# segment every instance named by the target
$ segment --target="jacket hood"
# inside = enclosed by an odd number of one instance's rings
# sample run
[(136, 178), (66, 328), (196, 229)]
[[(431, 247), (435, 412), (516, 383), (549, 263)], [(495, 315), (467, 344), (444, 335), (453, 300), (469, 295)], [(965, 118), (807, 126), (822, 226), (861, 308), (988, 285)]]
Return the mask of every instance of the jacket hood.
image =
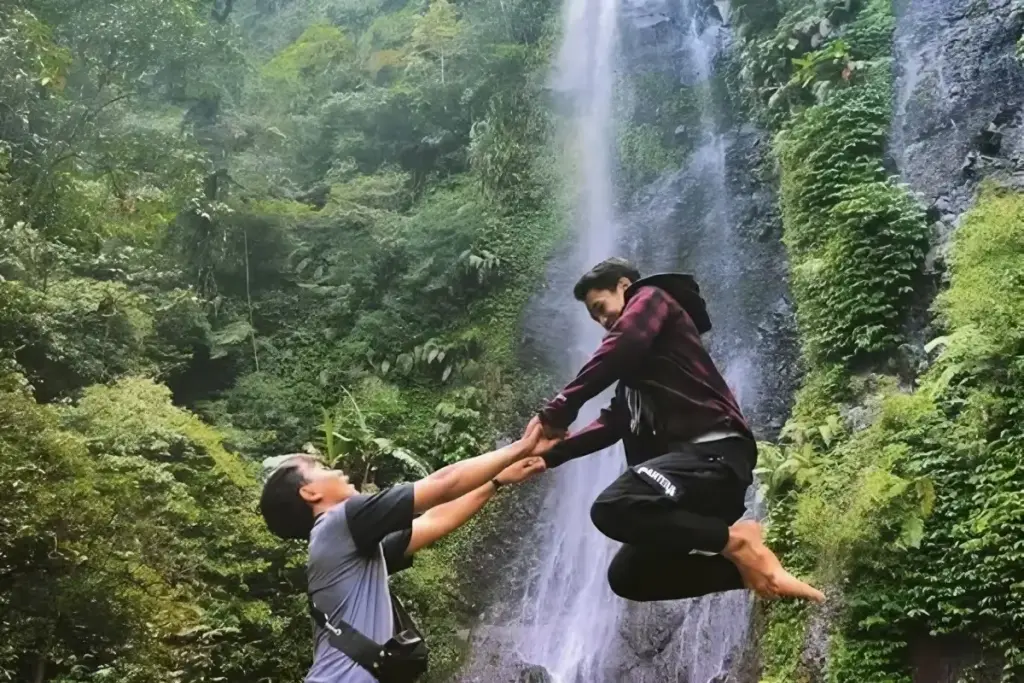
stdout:
[(712, 327), (705, 300), (701, 297), (699, 287), (692, 275), (681, 273), (659, 273), (642, 278), (632, 283), (626, 290), (624, 295), (627, 300), (640, 288), (647, 285), (658, 287), (674, 298), (692, 319), (698, 331), (702, 335), (711, 330)]

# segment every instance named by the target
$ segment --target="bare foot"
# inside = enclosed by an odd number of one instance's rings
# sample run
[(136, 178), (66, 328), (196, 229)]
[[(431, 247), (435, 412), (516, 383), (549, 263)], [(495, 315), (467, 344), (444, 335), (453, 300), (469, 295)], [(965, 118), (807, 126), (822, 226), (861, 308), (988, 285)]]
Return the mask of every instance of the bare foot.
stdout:
[(737, 566), (746, 585), (760, 597), (767, 599), (788, 597), (808, 600), (819, 603), (825, 600), (824, 594), (811, 586), (793, 576), (783, 568), (777, 557), (763, 543), (761, 525), (754, 520), (740, 521), (731, 527), (728, 544), (722, 554)]

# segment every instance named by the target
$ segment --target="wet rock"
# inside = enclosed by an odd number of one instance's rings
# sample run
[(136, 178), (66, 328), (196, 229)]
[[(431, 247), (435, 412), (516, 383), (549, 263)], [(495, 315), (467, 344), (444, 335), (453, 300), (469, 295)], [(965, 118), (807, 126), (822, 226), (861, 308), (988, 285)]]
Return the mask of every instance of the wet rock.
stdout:
[(893, 361), (893, 370), (903, 386), (912, 389), (917, 378), (927, 367), (927, 358), (922, 346), (908, 343), (904, 343), (898, 348)]
[(320, 183), (305, 191), (295, 195), (295, 201), (310, 205), (319, 210), (323, 209), (328, 201), (331, 189), (329, 185), (325, 183)]
[(725, 22), (721, 9), (717, 4), (711, 4), (708, 8), (705, 17), (705, 21), (713, 21), (721, 24)]
[(891, 146), (901, 177), (916, 190), (934, 198), (979, 178), (975, 154), (1011, 156), (1024, 146), (1024, 138), (1012, 112), (1024, 102), (1024, 73), (1014, 57), (1023, 17), (1015, 0), (991, 0), (982, 4), (967, 0), (901, 0), (897, 6), (897, 26), (894, 36), (897, 80)]
[(983, 154), (994, 156), (999, 154), (1002, 141), (1002, 133), (999, 127), (993, 123), (989, 123), (979, 134), (977, 144), (979, 151)]
[(799, 675), (803, 680), (816, 681), (828, 680), (828, 653), (830, 649), (832, 634), (836, 629), (838, 620), (842, 613), (843, 595), (837, 586), (828, 586), (824, 588), (828, 600), (821, 606), (814, 607), (809, 618), (800, 660)]
[(915, 683), (958, 683), (967, 679), (974, 683), (997, 683), (1002, 680), (1001, 669), (1004, 662), (988, 653), (979, 644), (968, 637), (960, 636), (934, 636), (922, 634), (910, 640), (908, 648), (910, 660), (915, 673), (914, 678)]
[(646, 29), (651, 29), (663, 24), (670, 23), (672, 18), (667, 15), (661, 13), (639, 14), (634, 20), (635, 25), (639, 28)]
[(841, 411), (842, 417), (847, 427), (851, 432), (856, 433), (868, 428), (872, 424), (874, 417), (874, 413), (868, 406), (853, 406)]
[(973, 176), (975, 167), (977, 166), (978, 157), (976, 153), (972, 151), (966, 155), (962, 164), (961, 163), (960, 172), (961, 176), (965, 177), (969, 177)]
[(1003, 107), (1000, 111), (979, 133), (976, 139), (977, 148), (983, 155), (994, 156), (1000, 154), (1003, 140), (1003, 130), (1012, 123), (1020, 106), (1010, 104)]
[(529, 666), (521, 672), (518, 679), (518, 683), (553, 683), (554, 680), (550, 673), (543, 666)]

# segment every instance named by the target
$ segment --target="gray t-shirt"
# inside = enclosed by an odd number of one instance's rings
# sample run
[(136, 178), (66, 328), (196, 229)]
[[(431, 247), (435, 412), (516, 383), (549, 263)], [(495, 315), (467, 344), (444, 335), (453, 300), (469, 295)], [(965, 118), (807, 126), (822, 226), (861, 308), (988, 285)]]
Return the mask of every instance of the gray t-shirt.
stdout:
[[(373, 495), (357, 495), (316, 518), (310, 537), (307, 569), (308, 589), (317, 608), (325, 612), (333, 623), (343, 620), (374, 641), (383, 643), (393, 636), (393, 620), (387, 575), (409, 567), (413, 560), (404, 556), (409, 542), (414, 514), (413, 485), (407, 484), (390, 488)], [(331, 645), (324, 630), (314, 626), (315, 647), (313, 664), (306, 678), (306, 683), (375, 683), (373, 676)]]

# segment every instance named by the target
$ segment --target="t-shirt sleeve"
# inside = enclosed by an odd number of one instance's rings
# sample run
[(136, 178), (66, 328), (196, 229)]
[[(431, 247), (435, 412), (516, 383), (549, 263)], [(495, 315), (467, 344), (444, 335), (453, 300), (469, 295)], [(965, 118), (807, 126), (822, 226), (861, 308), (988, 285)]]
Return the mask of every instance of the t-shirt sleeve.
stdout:
[(414, 555), (406, 555), (412, 535), (412, 529), (410, 528), (388, 534), (381, 543), (388, 575), (392, 575), (412, 567), (414, 562)]
[(391, 533), (411, 529), (414, 513), (414, 489), (412, 484), (402, 484), (384, 490), (372, 495), (361, 494), (349, 500), (345, 506), (349, 529), (357, 548), (361, 552), (370, 552)]

